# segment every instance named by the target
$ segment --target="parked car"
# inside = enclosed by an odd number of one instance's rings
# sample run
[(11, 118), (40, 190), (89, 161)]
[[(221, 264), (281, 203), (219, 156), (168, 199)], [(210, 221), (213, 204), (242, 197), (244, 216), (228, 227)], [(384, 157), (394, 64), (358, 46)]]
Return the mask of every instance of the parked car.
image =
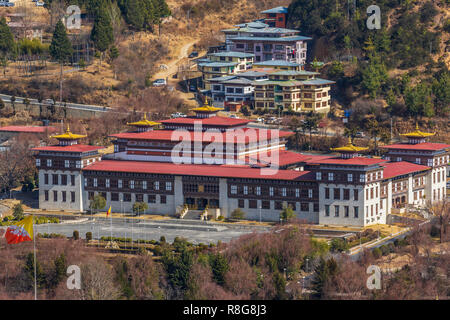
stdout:
[(237, 115), (233, 114), (232, 114), (228, 117), (231, 118), (236, 119), (240, 119)]
[(42, 7), (46, 5), (44, 4), (46, 3), (37, 1), (36, 4), (37, 7)]
[(45, 104), (54, 105), (55, 103), (53, 99), (46, 99), (41, 103)]
[(263, 123), (264, 121), (264, 119), (262, 118), (257, 118), (257, 120), (256, 121), (260, 123)]
[(170, 116), (173, 118), (180, 118), (180, 117), (182, 118), (187, 117), (184, 113), (178, 112), (174, 113)]
[(356, 135), (356, 137), (361, 138), (365, 137), (365, 136), (364, 132), (357, 132)]
[(2, 1), (1, 3), (0, 1), (0, 6), (11, 7), (15, 6), (15, 4), (11, 2), (7, 1)]
[(197, 91), (197, 86), (195, 84), (191, 84), (189, 87), (189, 91), (193, 92)]
[(153, 86), (157, 87), (161, 86), (165, 86), (167, 83), (165, 79), (158, 79), (153, 82)]
[(199, 57), (198, 56), (198, 52), (196, 51), (194, 51), (190, 53), (188, 57), (191, 58)]

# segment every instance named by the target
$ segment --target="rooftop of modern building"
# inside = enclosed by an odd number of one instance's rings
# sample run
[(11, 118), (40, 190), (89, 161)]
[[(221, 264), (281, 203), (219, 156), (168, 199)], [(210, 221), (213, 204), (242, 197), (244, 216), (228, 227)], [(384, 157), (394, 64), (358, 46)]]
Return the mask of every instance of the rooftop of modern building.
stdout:
[(314, 78), (316, 79), (312, 79), (304, 80), (302, 81), (304, 85), (321, 85), (334, 84), (335, 82), (335, 81), (319, 78)]
[(236, 62), (223, 62), (213, 61), (209, 61), (207, 62), (202, 62), (198, 64), (199, 66), (204, 67), (233, 67), (239, 64)]
[(311, 39), (313, 38), (304, 36), (296, 35), (298, 36), (293, 36), (273, 37), (262, 37), (242, 36), (237, 37), (230, 39), (233, 41), (249, 41), (270, 42), (291, 42), (302, 41), (313, 40)]
[(287, 14), (288, 12), (288, 7), (280, 6), (278, 7), (273, 8), (263, 11), (259, 12), (263, 14), (278, 13)]
[(181, 176), (202, 176), (232, 178), (257, 179), (272, 180), (277, 180), (300, 181), (305, 179), (309, 171), (279, 170), (268, 171), (267, 169), (253, 168), (247, 166), (231, 165), (217, 165), (195, 164), (178, 164), (162, 162), (116, 161), (118, 160), (104, 160), (92, 164), (84, 168), (83, 171), (124, 172), (136, 173), (159, 174)]
[(232, 51), (228, 51), (226, 52), (221, 52), (208, 54), (208, 56), (221, 57), (228, 57), (245, 58), (251, 58), (255, 57), (255, 55), (251, 53), (237, 52)]
[(236, 28), (232, 28), (221, 30), (225, 33), (236, 32), (261, 33), (268, 34), (296, 34), (300, 33), (300, 31), (292, 29), (283, 28), (277, 27), (271, 27), (267, 25), (259, 23), (249, 22), (251, 23), (240, 24), (239, 26), (238, 24)]
[(23, 125), (25, 126), (17, 125), (11, 125), (13, 126), (8, 126), (0, 127), (0, 132), (5, 132), (26, 133), (53, 133), (57, 130), (55, 127), (51, 126), (31, 126)]
[(220, 82), (229, 80), (234, 79), (238, 77), (237, 75), (234, 75), (230, 76), (225, 76), (215, 77), (208, 80), (210, 82)]
[(264, 67), (301, 67), (302, 65), (298, 63), (294, 62), (290, 62), (285, 60), (266, 60), (268, 61), (256, 62), (252, 65), (255, 67), (261, 66)]
[(247, 86), (254, 84), (253, 83), (253, 81), (245, 78), (239, 77), (237, 77), (233, 79), (230, 79), (222, 81), (222, 83), (227, 84), (248, 85)]
[(425, 171), (430, 169), (430, 167), (409, 162), (403, 161), (399, 161), (401, 162), (392, 162), (380, 163), (382, 164), (380, 165), (384, 167), (383, 174), (383, 178), (386, 179), (399, 176), (408, 174), (413, 173)]
[(295, 71), (297, 70), (275, 70), (275, 71), (270, 73), (270, 75), (290, 76), (307, 75), (317, 75), (321, 73), (311, 71), (301, 70)]
[(261, 80), (259, 81), (253, 81), (253, 85), (258, 86), (269, 85), (288, 86), (300, 86), (304, 84), (302, 80)]
[(257, 20), (245, 23), (235, 25), (235, 27), (241, 28), (243, 27), (258, 28), (264, 28), (271, 27), (263, 21), (265, 20), (263, 19), (259, 20)]

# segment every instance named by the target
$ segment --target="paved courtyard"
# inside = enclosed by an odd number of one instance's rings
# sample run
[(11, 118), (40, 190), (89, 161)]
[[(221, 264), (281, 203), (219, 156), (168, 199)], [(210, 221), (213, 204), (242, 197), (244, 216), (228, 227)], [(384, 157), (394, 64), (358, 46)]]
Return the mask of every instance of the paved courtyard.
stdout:
[(161, 236), (165, 236), (167, 241), (172, 242), (175, 237), (185, 237), (189, 242), (206, 244), (213, 243), (217, 243), (218, 241), (227, 242), (242, 235), (254, 232), (264, 232), (269, 230), (269, 228), (263, 227), (247, 227), (228, 225), (208, 224), (203, 222), (183, 220), (181, 221), (174, 220), (166, 221), (134, 221), (131, 219), (112, 219), (112, 228), (110, 219), (100, 218), (94, 218), (96, 219), (73, 223), (54, 224), (36, 225), (36, 233), (54, 233), (63, 234), (67, 236), (72, 236), (74, 230), (78, 230), (81, 238), (85, 238), (86, 232), (92, 232), (94, 240), (104, 236), (108, 237), (112, 234), (113, 237), (122, 237), (145, 240), (159, 240)]

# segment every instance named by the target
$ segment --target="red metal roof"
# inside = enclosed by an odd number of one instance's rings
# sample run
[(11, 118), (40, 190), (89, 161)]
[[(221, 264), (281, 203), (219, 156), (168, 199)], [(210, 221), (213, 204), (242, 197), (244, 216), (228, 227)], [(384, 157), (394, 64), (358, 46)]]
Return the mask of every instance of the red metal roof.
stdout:
[(50, 146), (34, 148), (31, 150), (36, 151), (44, 151), (63, 152), (77, 152), (81, 153), (93, 151), (101, 149), (104, 149), (104, 147), (100, 146), (83, 145), (75, 144), (76, 145), (64, 146)]
[(415, 172), (418, 172), (430, 169), (430, 167), (416, 164), (404, 161), (400, 161), (402, 162), (391, 162), (380, 164), (384, 167), (383, 174), (383, 178), (385, 179), (407, 174)]
[(318, 164), (335, 164), (348, 165), (352, 165), (367, 166), (385, 162), (388, 160), (374, 158), (356, 157), (354, 158), (345, 159), (341, 158), (328, 158), (316, 160), (309, 161), (309, 163)]
[(4, 127), (0, 127), (0, 131), (3, 132), (8, 132), (27, 133), (44, 133), (49, 132), (51, 133), (56, 131), (56, 127), (42, 126), (6, 126)]
[[(277, 160), (278, 166), (284, 166), (301, 162), (305, 162), (310, 156), (294, 152), (285, 150), (278, 150), (278, 156), (275, 151), (270, 151), (266, 153), (259, 153), (254, 155), (250, 155), (246, 160), (251, 161), (261, 162), (262, 165), (269, 161)], [(271, 158), (274, 157), (274, 159)]]
[(382, 146), (379, 148), (394, 149), (415, 150), (434, 151), (450, 148), (450, 145), (446, 144), (425, 142), (426, 143), (412, 144), (394, 144), (390, 145)]
[[(168, 130), (154, 130), (152, 131), (137, 133), (120, 133), (111, 135), (111, 137), (132, 140), (143, 140), (166, 141), (178, 142), (183, 140), (180, 134), (184, 131)], [(275, 130), (258, 129), (248, 128), (242, 128), (246, 143), (268, 140), (272, 138), (276, 138), (275, 132), (279, 133), (279, 138), (290, 136), (293, 134), (292, 132)], [(215, 141), (215, 135), (220, 134), (222, 135), (222, 140), (224, 143), (233, 142), (240, 142), (239, 136), (234, 137), (233, 133), (238, 133), (238, 131), (234, 131), (229, 132), (209, 134), (207, 133), (188, 131), (191, 141), (200, 141), (206, 143), (210, 143)]]
[(161, 123), (166, 124), (174, 124), (185, 125), (187, 124), (192, 125), (196, 122), (200, 123), (205, 126), (233, 127), (234, 126), (243, 125), (247, 124), (253, 120), (245, 119), (237, 119), (219, 116), (212, 116), (214, 117), (207, 118), (201, 119), (203, 118), (196, 118), (190, 117), (169, 119), (160, 121)]
[(310, 171), (278, 170), (274, 175), (263, 175), (261, 169), (257, 168), (252, 168), (244, 166), (223, 165), (206, 165), (184, 164), (180, 164), (157, 162), (124, 161), (110, 160), (103, 160), (90, 165), (82, 170), (87, 171), (126, 172), (137, 173), (162, 174), (175, 175), (202, 176), (220, 177), (241, 178), (266, 179), (273, 180), (308, 180), (303, 177)]

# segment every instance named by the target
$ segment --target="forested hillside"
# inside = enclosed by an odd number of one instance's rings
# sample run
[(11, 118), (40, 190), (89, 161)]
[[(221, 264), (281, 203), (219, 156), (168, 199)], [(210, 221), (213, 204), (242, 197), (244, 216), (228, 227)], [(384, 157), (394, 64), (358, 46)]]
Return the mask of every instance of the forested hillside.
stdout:
[(347, 105), (363, 94), (367, 94), (372, 98), (381, 98), (385, 100), (392, 115), (429, 116), (444, 116), (448, 113), (450, 104), (449, 43), (450, 20), (448, 0), (436, 1), (383, 0), (375, 2), (381, 8), (381, 29), (369, 30), (366, 25), (368, 15), (365, 10), (374, 2), (367, 0), (356, 1), (338, 0), (294, 0), (289, 7), (289, 27), (301, 29), (302, 34), (314, 37), (309, 52), (311, 60), (315, 58), (328, 63), (323, 71), (338, 82), (336, 96), (342, 105)]

